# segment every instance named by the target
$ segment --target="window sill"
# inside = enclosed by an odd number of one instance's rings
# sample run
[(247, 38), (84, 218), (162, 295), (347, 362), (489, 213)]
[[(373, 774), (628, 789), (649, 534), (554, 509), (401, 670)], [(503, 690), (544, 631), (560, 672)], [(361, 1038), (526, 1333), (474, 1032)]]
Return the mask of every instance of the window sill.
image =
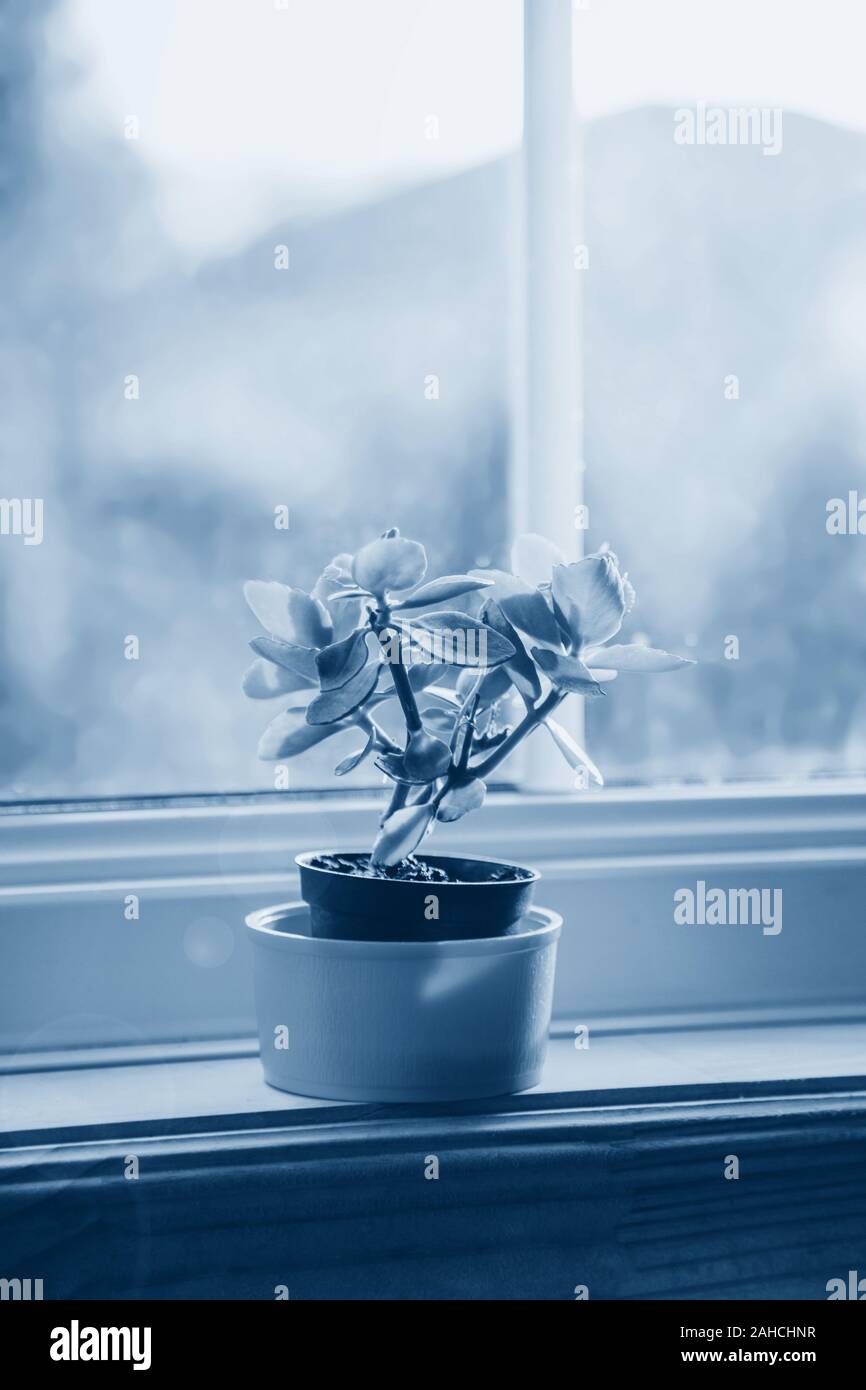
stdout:
[(687, 1021), (604, 1022), (589, 1029), (589, 1047), (575, 1047), (574, 1029), (561, 1021), (554, 1029), (542, 1083), (531, 1090), (499, 1100), (449, 1105), (398, 1106), (363, 1105), (290, 1095), (267, 1086), (262, 1079), (256, 1042), (251, 1038), (181, 1046), (88, 1049), (62, 1054), (17, 1055), (0, 1064), (0, 1138), (13, 1145), (120, 1135), (145, 1128), (197, 1130), (212, 1121), (229, 1120), (233, 1127), (252, 1127), (261, 1120), (291, 1125), (360, 1118), (371, 1115), (531, 1113), (549, 1109), (600, 1109), (751, 1097), (792, 1097), (866, 1089), (866, 1012), (852, 1011), (848, 1019), (745, 1022), (739, 1016), (707, 1022), (696, 1028)]
[[(595, 1298), (826, 1298), (826, 1280), (857, 1266), (866, 1234), (859, 1176), (866, 1161), (866, 1019), (841, 1023), (713, 1024), (695, 1031), (670, 1019), (650, 1030), (619, 1025), (593, 1032), (589, 1050), (575, 1049), (569, 1028), (553, 1039), (544, 1083), (524, 1095), (458, 1106), (360, 1106), (290, 1097), (264, 1086), (252, 1043), (221, 1043), (156, 1063), (146, 1050), (122, 1061), (118, 1054), (16, 1059), (16, 1070), (2, 1077), (1, 1218), (5, 1266), (45, 1279), (45, 1298), (273, 1298), (276, 1285), (286, 1285), (292, 1299), (472, 1298), (571, 1299), (579, 1283)], [(439, 1161), (438, 1181), (424, 1180), (432, 1155)], [(733, 1155), (740, 1165), (738, 1181), (724, 1179)]]

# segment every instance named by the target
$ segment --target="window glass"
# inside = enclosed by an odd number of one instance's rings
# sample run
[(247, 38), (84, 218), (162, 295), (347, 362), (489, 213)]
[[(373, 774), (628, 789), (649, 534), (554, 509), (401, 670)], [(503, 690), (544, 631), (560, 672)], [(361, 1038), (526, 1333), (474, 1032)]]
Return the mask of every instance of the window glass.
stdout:
[(585, 147), (585, 444), (589, 550), (609, 540), (635, 584), (640, 601), (625, 631), (700, 660), (692, 672), (652, 678), (620, 676), (608, 699), (589, 703), (586, 732), (595, 759), (614, 780), (706, 779), (862, 772), (866, 769), (866, 688), (863, 681), (866, 580), (866, 400), (862, 385), (866, 349), (866, 91), (862, 79), (866, 11), (846, 0), (826, 0), (818, 12), (809, 0), (732, 0), (720, 7), (687, 0), (596, 0), (575, 7), (575, 70)]
[[(25, 508), (0, 537), (0, 798), (11, 800), (273, 788), (274, 768), (255, 759), (257, 736), (280, 704), (248, 701), (239, 688), (257, 627), (240, 594), (245, 578), (274, 578), (310, 589), (325, 563), (393, 525), (428, 544), (431, 564), (442, 573), (504, 560), (509, 407), (507, 384), (507, 154), (519, 142), (522, 102), (521, 6), (514, 0), (290, 0), (60, 0), (4, 6), (0, 67), (4, 120), (0, 158), (0, 254), (3, 496)], [(345, 734), (290, 766), (290, 787), (322, 786), (354, 742)]]

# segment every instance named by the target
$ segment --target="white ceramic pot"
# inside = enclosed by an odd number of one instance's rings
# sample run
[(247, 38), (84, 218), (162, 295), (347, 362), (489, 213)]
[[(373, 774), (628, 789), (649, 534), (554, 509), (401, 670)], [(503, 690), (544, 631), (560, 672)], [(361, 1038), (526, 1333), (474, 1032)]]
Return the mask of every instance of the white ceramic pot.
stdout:
[(551, 1014), (556, 951), (562, 918), (548, 910), (532, 907), (509, 935), (452, 941), (360, 941), (310, 937), (308, 907), (300, 902), (263, 909), (245, 919), (253, 942), (257, 1012), (265, 1080), (277, 1088), (304, 1095), (345, 1100), (406, 1102), (469, 1099), (512, 1093), (537, 1085), (544, 1060)]

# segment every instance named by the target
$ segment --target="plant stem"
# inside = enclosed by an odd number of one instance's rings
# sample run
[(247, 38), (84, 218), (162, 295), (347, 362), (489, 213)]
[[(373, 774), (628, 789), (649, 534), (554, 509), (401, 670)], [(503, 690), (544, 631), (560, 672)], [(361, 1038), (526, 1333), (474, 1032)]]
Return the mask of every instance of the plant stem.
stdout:
[[(392, 668), (392, 676), (399, 701), (401, 705), (409, 735), (422, 729), (422, 722), (408, 674), (401, 661)], [(399, 649), (402, 655), (402, 642)]]
[[(408, 735), (417, 732), (423, 727), (412, 687), (405, 667), (402, 662), (403, 642), (398, 629), (395, 633), (399, 661), (391, 663), (391, 673), (398, 699), (402, 708)], [(390, 623), (390, 610), (383, 603), (371, 619), (373, 627), (383, 649), (385, 645), (382, 635)]]
[(466, 720), (467, 725), (464, 737), (464, 741), (460, 753), (460, 757), (456, 767), (457, 774), (465, 774), (467, 769), (475, 732), (474, 719), (478, 701), (477, 694), (472, 697), (469, 707), (464, 711), (463, 716)]
[(542, 722), (565, 698), (564, 693), (553, 688), (539, 704), (528, 709), (526, 715), (505, 740), (483, 762), (468, 770), (473, 777), (484, 779), (504, 761), (528, 734)]

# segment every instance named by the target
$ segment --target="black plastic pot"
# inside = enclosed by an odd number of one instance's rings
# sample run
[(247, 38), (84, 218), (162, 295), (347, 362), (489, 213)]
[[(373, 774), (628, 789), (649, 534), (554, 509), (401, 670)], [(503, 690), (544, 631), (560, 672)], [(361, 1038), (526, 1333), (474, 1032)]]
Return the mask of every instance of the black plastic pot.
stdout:
[[(386, 941), (461, 940), (508, 935), (517, 929), (530, 904), (539, 873), (493, 859), (420, 854), (414, 857), (422, 862), (445, 870), (456, 881), (442, 882), (412, 881), (354, 875), (317, 865), (315, 861), (335, 852), (316, 851), (299, 855), (296, 859), (300, 871), (301, 895), (309, 907), (311, 932), (314, 937), (347, 940)], [(358, 861), (366, 858), (366, 854), (341, 853), (339, 858)], [(511, 870), (514, 876), (490, 877), (492, 871)]]

